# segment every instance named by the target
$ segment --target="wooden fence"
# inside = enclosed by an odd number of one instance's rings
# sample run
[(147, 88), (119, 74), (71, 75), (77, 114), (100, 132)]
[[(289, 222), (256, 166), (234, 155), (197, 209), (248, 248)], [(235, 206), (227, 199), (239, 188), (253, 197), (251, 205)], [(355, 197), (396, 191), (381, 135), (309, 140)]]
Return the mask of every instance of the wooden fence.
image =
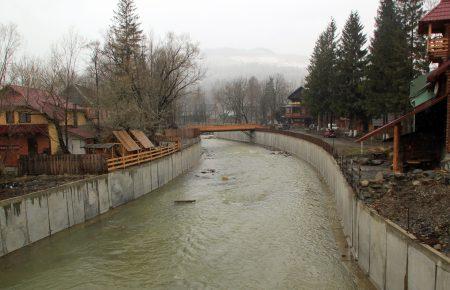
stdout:
[[(18, 170), (20, 175), (39, 175), (43, 174), (50, 175), (60, 175), (69, 174), (73, 175), (94, 174), (101, 174), (120, 169), (124, 169), (136, 165), (148, 162), (174, 153), (181, 150), (183, 146), (179, 138), (175, 137), (167, 139), (176, 139), (176, 142), (171, 143), (167, 146), (157, 147), (137, 153), (115, 158), (107, 158), (103, 155), (99, 154), (71, 155), (40, 155), (32, 157), (22, 156), (19, 160), (19, 166)], [(199, 141), (199, 138), (193, 138), (191, 143), (184, 145), (187, 147)]]
[(169, 146), (160, 147), (156, 147), (149, 150), (121, 157), (107, 159), (107, 168), (109, 172), (119, 169), (124, 169), (128, 167), (140, 164), (154, 160), (174, 153), (180, 150), (181, 146), (180, 142), (170, 144)]
[(50, 175), (60, 175), (69, 174), (73, 175), (96, 174), (107, 173), (106, 159), (103, 155), (97, 154), (85, 154), (83, 155), (41, 155), (29, 157), (30, 156), (21, 156), (19, 160), (19, 166), (18, 170), (20, 175), (39, 175), (43, 174)]

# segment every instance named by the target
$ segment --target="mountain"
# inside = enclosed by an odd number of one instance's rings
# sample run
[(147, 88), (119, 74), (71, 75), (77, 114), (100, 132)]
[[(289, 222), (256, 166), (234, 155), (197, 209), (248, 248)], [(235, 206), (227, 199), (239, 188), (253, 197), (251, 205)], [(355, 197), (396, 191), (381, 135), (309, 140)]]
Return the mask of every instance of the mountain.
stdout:
[(279, 54), (265, 48), (247, 49), (222, 48), (218, 49), (209, 49), (203, 50), (202, 57), (203, 66), (206, 71), (206, 75), (202, 85), (208, 93), (217, 81), (227, 80), (239, 77), (249, 77), (254, 76), (261, 80), (265, 79), (271, 75), (282, 74), (285, 78), (296, 86), (301, 84), (306, 74), (306, 68), (308, 64), (308, 58), (302, 55), (286, 54)]

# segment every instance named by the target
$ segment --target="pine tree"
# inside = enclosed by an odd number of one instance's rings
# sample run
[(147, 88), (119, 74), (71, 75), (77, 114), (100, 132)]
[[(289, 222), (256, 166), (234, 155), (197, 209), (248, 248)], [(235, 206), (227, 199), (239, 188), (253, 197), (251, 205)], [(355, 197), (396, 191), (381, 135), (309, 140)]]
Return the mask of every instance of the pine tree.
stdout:
[(113, 24), (110, 29), (109, 41), (107, 45), (107, 49), (117, 68), (121, 70), (122, 73), (129, 74), (135, 65), (136, 59), (140, 57), (141, 53), (141, 45), (143, 38), (143, 32), (140, 28), (139, 17), (136, 12), (136, 8), (133, 0), (119, 0), (118, 8), (114, 13)]
[(424, 6), (424, 0), (397, 0), (397, 5), (401, 19), (402, 25), (407, 35), (408, 48), (409, 52), (409, 60), (411, 67), (411, 79), (415, 78), (429, 71), (429, 63), (426, 57), (426, 36), (420, 35), (418, 32), (418, 23), (425, 13)]
[(270, 76), (265, 85), (260, 105), (260, 111), (262, 120), (261, 121), (262, 124), (267, 124), (267, 120), (268, 114), (270, 120), (273, 120), (273, 112), (271, 112), (272, 105), (275, 99), (276, 94), (275, 90), (275, 86), (274, 79)]
[(400, 21), (400, 17), (393, 0), (381, 0), (380, 5), (376, 19), (376, 25), (373, 38), (371, 42), (367, 80), (367, 96), (366, 109), (372, 116), (377, 117), (383, 116), (386, 122), (388, 113), (398, 113), (406, 110), (408, 105), (408, 100), (410, 76), (410, 69), (407, 36)]
[(337, 106), (337, 77), (336, 64), (337, 60), (336, 25), (334, 20), (332, 20), (325, 31), (320, 36), (316, 43), (308, 68), (308, 74), (305, 85), (306, 91), (306, 100), (312, 113), (320, 118), (321, 116), (325, 116), (329, 122), (331, 122), (334, 114), (334, 110)]
[(336, 110), (340, 115), (350, 118), (351, 122), (356, 118), (362, 121), (367, 122), (364, 107), (363, 92), (363, 88), (362, 84), (365, 76), (367, 63), (367, 49), (364, 48), (367, 41), (367, 37), (363, 32), (364, 27), (361, 23), (358, 12), (352, 12), (347, 21), (343, 30), (339, 45), (337, 66), (338, 80), (337, 89), (338, 87), (338, 94), (336, 102)]
[[(108, 63), (107, 66), (109, 75), (106, 86), (108, 98), (105, 101), (113, 113), (110, 115), (111, 123), (118, 127), (128, 128), (133, 118), (141, 118), (135, 113), (142, 104), (143, 97), (143, 85), (140, 81), (141, 75), (140, 71), (145, 69), (145, 55), (143, 49), (143, 32), (140, 28), (139, 17), (137, 14), (134, 0), (119, 0), (117, 9), (114, 13), (113, 23), (110, 29), (104, 51)], [(137, 119), (132, 121), (139, 124), (140, 120)]]

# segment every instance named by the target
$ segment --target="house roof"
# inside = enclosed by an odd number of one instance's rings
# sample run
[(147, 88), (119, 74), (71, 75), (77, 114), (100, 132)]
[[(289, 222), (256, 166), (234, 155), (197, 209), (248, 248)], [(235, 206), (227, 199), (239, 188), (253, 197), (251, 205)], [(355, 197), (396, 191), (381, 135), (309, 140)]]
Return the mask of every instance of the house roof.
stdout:
[(48, 127), (47, 125), (39, 124), (28, 124), (26, 125), (0, 125), (0, 135), (11, 135), (9, 136), (18, 135), (38, 135), (36, 134), (47, 135), (48, 133)]
[(58, 95), (52, 95), (42, 90), (16, 85), (9, 85), (4, 87), (3, 91), (8, 92), (8, 90), (13, 93), (5, 95), (7, 96), (1, 100), (0, 107), (5, 108), (16, 106), (27, 107), (45, 114), (49, 117), (61, 120), (64, 118), (64, 111), (63, 107), (67, 106), (68, 110), (83, 109), (69, 101), (66, 103), (67, 100)]
[(304, 89), (302, 86), (298, 88), (288, 96), (288, 99), (292, 101), (300, 101), (303, 97), (303, 93)]
[(444, 27), (443, 24), (450, 22), (450, 0), (441, 0), (441, 2), (421, 19), (419, 23), (419, 33), (426, 34), (428, 30), (428, 24), (433, 24), (433, 32), (443, 32)]
[(83, 138), (81, 139), (91, 139), (95, 138), (96, 135), (94, 131), (84, 128), (74, 127), (70, 127), (67, 129), (69, 133), (70, 134)]

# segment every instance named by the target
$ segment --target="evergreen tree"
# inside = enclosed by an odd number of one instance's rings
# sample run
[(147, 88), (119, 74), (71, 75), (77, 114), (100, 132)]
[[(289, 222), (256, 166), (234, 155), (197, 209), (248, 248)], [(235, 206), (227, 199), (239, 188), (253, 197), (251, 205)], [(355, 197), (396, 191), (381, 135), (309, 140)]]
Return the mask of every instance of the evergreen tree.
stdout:
[(276, 95), (274, 79), (270, 76), (265, 85), (260, 105), (261, 121), (262, 124), (267, 124), (267, 120), (269, 114), (269, 120), (273, 120), (273, 116), (271, 110)]
[(386, 122), (388, 113), (398, 113), (407, 109), (410, 77), (410, 69), (407, 36), (400, 20), (400, 17), (393, 0), (381, 0), (380, 5), (376, 19), (376, 25), (373, 38), (371, 42), (367, 80), (367, 96), (366, 109), (372, 116), (377, 117), (383, 116)]
[(350, 118), (351, 122), (356, 118), (362, 121), (367, 122), (364, 107), (363, 92), (363, 88), (362, 84), (366, 73), (367, 57), (367, 49), (364, 48), (367, 41), (367, 37), (363, 32), (364, 27), (361, 23), (358, 12), (352, 12), (349, 17), (344, 27), (340, 41), (338, 52), (337, 70), (338, 76), (338, 94), (336, 102), (336, 110), (340, 115)]
[(316, 116), (321, 117), (326, 117), (328, 122), (332, 122), (334, 110), (338, 106), (337, 101), (337, 73), (336, 68), (337, 58), (336, 25), (334, 20), (332, 20), (325, 31), (320, 36), (316, 43), (308, 68), (308, 74), (305, 85), (306, 91), (306, 100), (312, 113)]
[(429, 63), (426, 56), (426, 36), (418, 34), (418, 23), (425, 13), (424, 8), (424, 0), (397, 0), (397, 6), (401, 17), (402, 25), (407, 35), (407, 40), (408, 44), (410, 68), (411, 79), (418, 77), (420, 75), (429, 71)]
[(113, 19), (114, 23), (110, 29), (109, 41), (107, 45), (109, 53), (117, 68), (121, 69), (123, 73), (128, 74), (133, 67), (133, 63), (136, 58), (140, 56), (141, 52), (141, 43), (143, 39), (143, 32), (140, 28), (139, 17), (136, 12), (136, 8), (133, 0), (119, 0), (118, 9), (113, 13), (115, 14)]
[[(106, 67), (109, 74), (105, 88), (107, 88), (106, 94), (109, 96), (106, 105), (110, 107), (112, 111), (117, 113), (111, 114), (111, 122), (117, 126), (128, 128), (131, 120), (134, 117), (138, 118), (135, 113), (142, 104), (144, 98), (143, 85), (140, 79), (146, 66), (145, 61), (145, 55), (143, 49), (143, 32), (140, 28), (139, 17), (137, 14), (134, 0), (119, 0), (117, 9), (114, 13), (113, 23), (110, 29), (104, 51), (108, 63)], [(137, 119), (132, 122), (137, 123), (141, 121)], [(130, 112), (123, 113), (126, 109)]]

